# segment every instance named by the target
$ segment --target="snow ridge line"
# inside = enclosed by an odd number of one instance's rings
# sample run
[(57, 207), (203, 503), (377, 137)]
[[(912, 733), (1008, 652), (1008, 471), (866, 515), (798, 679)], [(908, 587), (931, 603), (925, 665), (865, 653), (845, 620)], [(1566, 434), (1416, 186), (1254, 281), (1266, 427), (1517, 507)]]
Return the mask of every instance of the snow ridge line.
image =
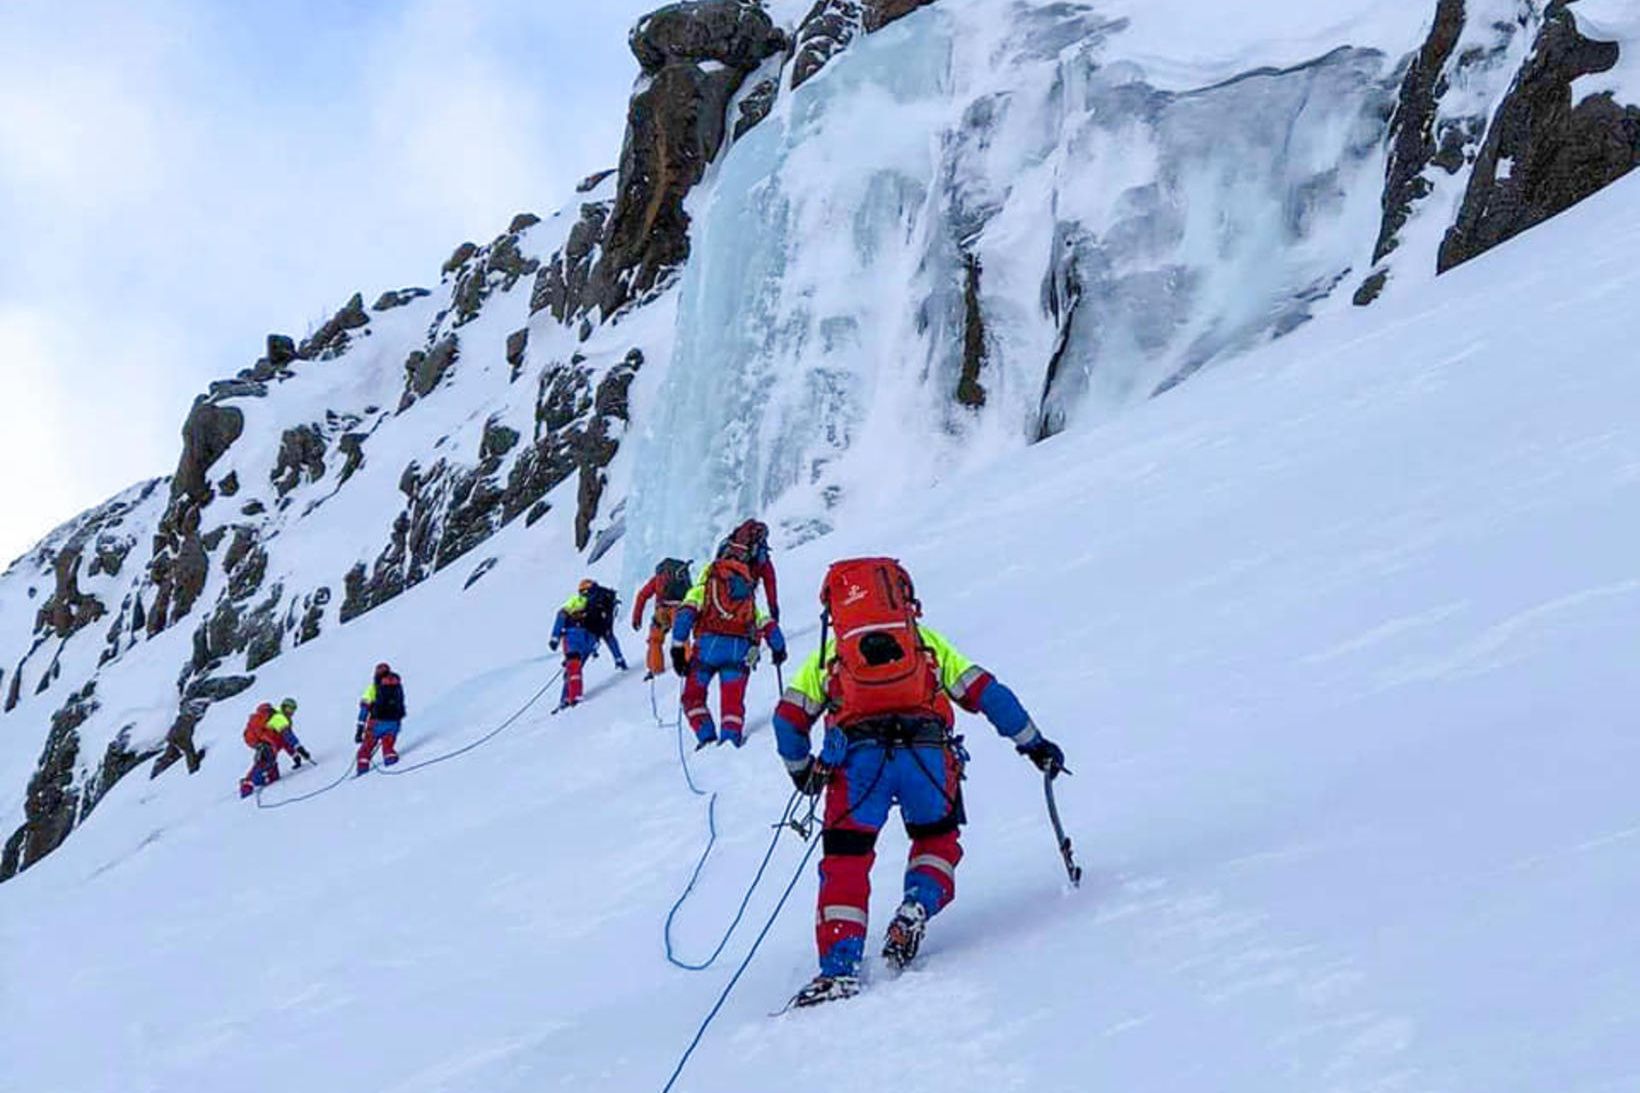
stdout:
[[(373, 761), (370, 768), (384, 775), (405, 775), (444, 762), (471, 751), (488, 742), (522, 718), (561, 678), (564, 672), (561, 668), (517, 710), (498, 725), (480, 737), (447, 753), (435, 756), (400, 769), (389, 768)], [(345, 769), (334, 781), (311, 792), (268, 804), (263, 803), (262, 796), (265, 787), (258, 787), (255, 797), (256, 808), (263, 810), (275, 809), (310, 800), (334, 790), (347, 781), (353, 772), (349, 769)]]

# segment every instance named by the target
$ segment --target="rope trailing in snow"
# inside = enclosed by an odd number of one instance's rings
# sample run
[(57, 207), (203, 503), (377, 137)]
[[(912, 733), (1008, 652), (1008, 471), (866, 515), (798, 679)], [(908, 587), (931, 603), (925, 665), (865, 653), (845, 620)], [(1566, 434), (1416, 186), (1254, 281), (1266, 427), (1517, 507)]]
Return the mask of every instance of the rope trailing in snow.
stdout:
[[(560, 669), (516, 711), (497, 726), (482, 736), (450, 752), (430, 758), (402, 768), (389, 768), (372, 762), (372, 769), (388, 775), (403, 775), (438, 764), (473, 750), (489, 741), (514, 724), (560, 681), (564, 671)], [(264, 803), (262, 799), (263, 786), (257, 789), (255, 802), (258, 809), (275, 809), (310, 800), (338, 788), (354, 775), (352, 767), (345, 767), (343, 771), (333, 782), (307, 793), (271, 803)]]
[(404, 767), (389, 767), (372, 764), (374, 769), (385, 775), (405, 775), (452, 759), (482, 746), (518, 721), (561, 679), (563, 672), (562, 667), (522, 706), (504, 721), (484, 735), (450, 752), (429, 758)]
[(313, 799), (336, 789), (346, 781), (351, 773), (351, 769), (344, 769), (336, 779), (327, 785), (306, 793), (271, 803), (264, 803), (261, 797), (266, 786), (256, 787), (255, 804), (258, 809), (266, 810), (279, 808)]
[(757, 953), (801, 878), (820, 840), (818, 834), (810, 838), (805, 852), (769, 917), (740, 964), (707, 1014), (673, 1070), (661, 1093), (670, 1093), (692, 1055), (702, 1041), (706, 1032), (721, 1011), (731, 993)]
[(667, 961), (682, 970), (701, 971), (710, 968), (722, 953), (738, 928), (777, 848), (781, 836), (790, 821), (800, 794), (795, 792), (788, 800), (779, 822), (775, 824), (770, 841), (732, 920), (709, 956), (700, 963), (687, 962), (677, 956), (672, 936), (674, 920), (692, 894), (718, 838), (715, 820), (716, 793), (712, 795), (708, 810), (709, 840), (698, 860), (686, 886), (668, 912), (663, 933)]
[[(663, 928), (663, 941), (666, 959), (672, 965), (686, 971), (703, 971), (713, 966), (735, 934), (764, 876), (778, 846), (781, 835), (791, 819), (800, 795), (795, 791), (786, 803), (765, 851), (730, 923), (712, 951), (702, 962), (691, 962), (679, 957), (673, 937), (674, 921), (692, 895), (719, 839), (716, 817), (717, 792), (709, 792), (698, 785), (693, 778), (684, 741), (682, 706), (673, 724), (676, 734), (679, 761), (689, 789), (694, 795), (708, 797), (708, 839), (683, 890), (669, 909)], [(651, 680), (650, 694), (653, 714), (658, 726), (667, 727), (659, 714), (655, 686)]]

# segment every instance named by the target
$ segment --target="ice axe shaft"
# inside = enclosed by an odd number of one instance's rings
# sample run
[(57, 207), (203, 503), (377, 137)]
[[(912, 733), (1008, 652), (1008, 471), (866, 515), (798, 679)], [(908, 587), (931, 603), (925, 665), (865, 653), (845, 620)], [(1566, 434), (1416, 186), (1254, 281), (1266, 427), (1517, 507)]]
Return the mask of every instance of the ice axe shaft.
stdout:
[(1058, 812), (1054, 791), (1054, 783), (1057, 772), (1051, 770), (1044, 773), (1044, 790), (1048, 813), (1056, 837), (1057, 843), (1069, 880), (1073, 887), (1079, 887), (1082, 875), (1081, 867), (1074, 861), (1072, 841), (1066, 834)]

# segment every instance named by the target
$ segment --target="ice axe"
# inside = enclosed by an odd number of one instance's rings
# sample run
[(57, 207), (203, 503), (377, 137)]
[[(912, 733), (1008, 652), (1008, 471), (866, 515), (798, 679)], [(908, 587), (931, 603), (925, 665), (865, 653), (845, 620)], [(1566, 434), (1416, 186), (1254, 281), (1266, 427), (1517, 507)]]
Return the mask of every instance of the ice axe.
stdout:
[(1069, 880), (1073, 887), (1079, 887), (1082, 875), (1082, 869), (1074, 860), (1071, 840), (1066, 834), (1058, 812), (1054, 791), (1054, 783), (1058, 770), (1050, 768), (1044, 775), (1044, 790), (1047, 808), (1058, 846)]

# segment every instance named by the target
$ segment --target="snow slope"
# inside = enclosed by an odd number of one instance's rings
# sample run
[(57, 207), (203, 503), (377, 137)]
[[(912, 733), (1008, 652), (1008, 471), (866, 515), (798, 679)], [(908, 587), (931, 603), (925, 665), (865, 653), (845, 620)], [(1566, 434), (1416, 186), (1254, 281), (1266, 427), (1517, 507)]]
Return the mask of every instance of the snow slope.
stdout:
[[(1418, 293), (1315, 324), (1092, 431), (1070, 433), (780, 556), (796, 645), (815, 640), (802, 605), (829, 557), (888, 550), (907, 559), (935, 623), (1014, 685), (1075, 768), (1061, 801), (1090, 877), (1080, 892), (1065, 892), (1032, 772), (981, 725), (971, 727), (970, 816), (958, 902), (932, 926), (922, 965), (854, 1002), (772, 1021), (765, 1016), (811, 972), (808, 875), (676, 1088), (727, 1093), (777, 1088), (995, 1090), (1614, 1090), (1640, 1086), (1640, 825), (1630, 691), (1640, 600), (1632, 514), (1640, 504), (1635, 246), (1640, 243), (1640, 184), (1630, 179)], [(486, 746), (398, 779), (378, 775), (273, 811), (235, 800), (225, 764), (168, 789), (114, 794), (64, 848), (0, 890), (0, 1086), (19, 1089), (658, 1090), (731, 969), (690, 976), (662, 961), (660, 924), (702, 845), (706, 817), (635, 674), (613, 680), (597, 662), (588, 706), (553, 719), (538, 705)], [(265, 805), (323, 787), (345, 766), (353, 691), (376, 658), (393, 658), (408, 678), (407, 765), (474, 739), (520, 707), (551, 675), (541, 648), (552, 596), (572, 578), (554, 541), (513, 526), (492, 540), (503, 561), (464, 597), (457, 568), (266, 668), (257, 691), (300, 693), (306, 738), (324, 764), (267, 793)], [(787, 792), (766, 728), (773, 683), (762, 671), (749, 750), (699, 756), (694, 776), (716, 791), (722, 840), (677, 928), (685, 956), (706, 952), (733, 909)], [(880, 847), (877, 929), (892, 904), (903, 837), (891, 828)], [(801, 848), (784, 844), (748, 919), (760, 925)], [(209, 713), (216, 740), (231, 734), (226, 704)]]

